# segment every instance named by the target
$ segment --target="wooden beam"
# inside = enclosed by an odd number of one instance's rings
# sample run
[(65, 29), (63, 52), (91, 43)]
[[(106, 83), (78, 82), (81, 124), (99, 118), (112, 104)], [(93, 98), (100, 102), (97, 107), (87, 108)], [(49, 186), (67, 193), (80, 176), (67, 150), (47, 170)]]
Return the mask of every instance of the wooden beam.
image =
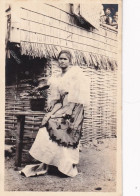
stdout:
[(21, 166), (22, 152), (22, 143), (24, 131), (25, 115), (18, 115), (17, 118), (17, 127), (16, 142), (16, 152), (15, 165), (16, 167), (20, 167)]

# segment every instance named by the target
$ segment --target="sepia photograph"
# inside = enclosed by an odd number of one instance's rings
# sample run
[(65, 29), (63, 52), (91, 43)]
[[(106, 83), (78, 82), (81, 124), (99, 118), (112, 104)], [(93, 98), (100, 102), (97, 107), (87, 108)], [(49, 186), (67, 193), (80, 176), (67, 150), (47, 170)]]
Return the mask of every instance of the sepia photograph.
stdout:
[(4, 191), (61, 192), (84, 192), (109, 193), (117, 193), (121, 194), (121, 21), (121, 1), (75, 1), (71, 2), (61, 1), (51, 1), (15, 0), (11, 1), (5, 0), (5, 22), (5, 115), (4, 156)]

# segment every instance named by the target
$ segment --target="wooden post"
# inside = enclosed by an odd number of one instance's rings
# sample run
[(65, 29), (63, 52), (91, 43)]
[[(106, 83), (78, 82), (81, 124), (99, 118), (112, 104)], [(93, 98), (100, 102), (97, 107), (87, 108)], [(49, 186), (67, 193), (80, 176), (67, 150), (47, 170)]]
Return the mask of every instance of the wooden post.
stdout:
[(20, 167), (21, 166), (22, 152), (22, 144), (23, 140), (24, 128), (25, 119), (25, 115), (17, 115), (17, 127), (16, 142), (16, 152), (15, 165), (16, 167)]

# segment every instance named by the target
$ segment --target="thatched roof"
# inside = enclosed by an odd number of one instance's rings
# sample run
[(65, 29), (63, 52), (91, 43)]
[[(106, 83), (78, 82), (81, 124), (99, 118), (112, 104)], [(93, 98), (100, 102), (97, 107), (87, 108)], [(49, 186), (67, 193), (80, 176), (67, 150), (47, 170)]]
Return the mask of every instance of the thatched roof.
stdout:
[(59, 52), (64, 49), (70, 50), (71, 54), (72, 52), (73, 60), (73, 64), (84, 65), (86, 65), (92, 67), (96, 69), (106, 69), (104, 70), (110, 69), (114, 70), (117, 66), (117, 62), (116, 60), (104, 55), (100, 55), (95, 53), (82, 51), (83, 50), (75, 50), (71, 48), (67, 48), (51, 44), (49, 45), (41, 43), (40, 44), (36, 43), (26, 42), (21, 42), (21, 55), (28, 55), (33, 57), (34, 58), (36, 57), (52, 59), (57, 59)]

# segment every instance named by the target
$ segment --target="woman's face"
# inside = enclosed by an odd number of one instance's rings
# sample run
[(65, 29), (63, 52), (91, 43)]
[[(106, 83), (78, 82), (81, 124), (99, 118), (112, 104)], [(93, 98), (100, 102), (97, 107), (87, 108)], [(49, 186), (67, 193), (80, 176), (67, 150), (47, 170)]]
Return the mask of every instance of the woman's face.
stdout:
[(110, 15), (111, 13), (110, 9), (107, 8), (105, 12), (107, 14), (105, 15)]
[(61, 54), (58, 60), (58, 61), (60, 68), (65, 69), (69, 66), (70, 62), (69, 59), (65, 53)]

